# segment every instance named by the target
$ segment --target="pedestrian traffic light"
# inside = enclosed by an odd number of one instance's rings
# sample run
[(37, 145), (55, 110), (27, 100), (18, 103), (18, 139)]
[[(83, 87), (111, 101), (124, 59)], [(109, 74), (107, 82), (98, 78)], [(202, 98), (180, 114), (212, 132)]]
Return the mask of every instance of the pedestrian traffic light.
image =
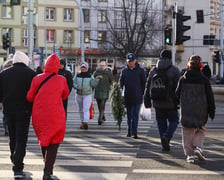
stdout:
[(4, 35), (3, 33), (2, 39), (3, 49), (5, 49), (5, 50), (9, 48), (10, 44), (10, 40), (9, 35), (10, 34), (6, 33)]
[(184, 33), (186, 31), (192, 28), (190, 27), (192, 26), (187, 26), (182, 23), (192, 18), (190, 17), (192, 16), (186, 16), (180, 13), (175, 14), (177, 15), (176, 18), (176, 45), (184, 44), (183, 43), (183, 42), (188, 40), (192, 37), (188, 36), (185, 36)]
[(204, 23), (204, 17), (203, 10), (196, 10), (197, 23)]
[(165, 40), (165, 44), (170, 45), (172, 44), (172, 29), (168, 28), (167, 27), (164, 31)]
[(214, 51), (213, 60), (214, 61), (217, 63), (220, 63), (220, 55), (219, 51)]

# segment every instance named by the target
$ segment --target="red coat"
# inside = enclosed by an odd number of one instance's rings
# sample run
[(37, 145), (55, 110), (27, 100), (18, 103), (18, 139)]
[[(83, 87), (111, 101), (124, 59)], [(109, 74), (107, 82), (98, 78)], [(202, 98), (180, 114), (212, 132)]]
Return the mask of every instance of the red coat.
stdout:
[[(59, 59), (57, 55), (53, 54), (54, 55), (49, 56), (46, 62), (44, 69), (44, 73), (38, 75), (34, 77), (32, 81), (31, 86), (27, 94), (27, 101), (33, 102), (32, 117), (32, 122), (38, 141), (41, 146), (47, 146), (50, 144), (55, 144), (59, 143), (63, 140), (65, 131), (66, 123), (66, 116), (62, 100), (68, 99), (69, 91), (66, 80), (63, 76), (59, 75), (58, 74), (60, 63)], [(37, 94), (35, 94), (41, 82), (52, 73), (56, 73), (56, 75), (52, 76), (48, 81), (44, 83)]]

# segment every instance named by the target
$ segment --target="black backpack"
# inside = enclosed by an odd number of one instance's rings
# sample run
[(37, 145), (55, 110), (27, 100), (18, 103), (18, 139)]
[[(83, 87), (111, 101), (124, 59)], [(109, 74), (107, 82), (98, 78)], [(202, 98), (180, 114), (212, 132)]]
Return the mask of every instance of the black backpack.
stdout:
[(168, 98), (169, 94), (168, 80), (166, 73), (170, 66), (169, 67), (163, 70), (156, 68), (155, 71), (156, 71), (151, 80), (150, 87), (150, 96), (152, 100), (166, 100)]

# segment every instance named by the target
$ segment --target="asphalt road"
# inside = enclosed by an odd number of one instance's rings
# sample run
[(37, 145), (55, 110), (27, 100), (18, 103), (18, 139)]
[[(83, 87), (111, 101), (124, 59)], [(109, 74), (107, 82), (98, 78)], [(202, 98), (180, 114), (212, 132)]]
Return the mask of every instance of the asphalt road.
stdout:
[[(204, 152), (206, 156), (207, 160), (203, 162), (198, 161), (194, 164), (188, 164), (185, 159), (181, 142), (181, 131), (180, 126), (177, 130), (171, 143), (171, 151), (167, 153), (162, 152), (156, 123), (154, 110), (152, 108), (152, 117), (151, 121), (139, 121), (139, 139), (126, 138), (127, 131), (126, 120), (124, 117), (120, 132), (111, 113), (109, 102), (106, 107), (106, 121), (103, 125), (99, 126), (97, 122), (97, 108), (95, 100), (94, 105), (96, 113), (94, 119), (89, 121), (89, 130), (83, 130), (79, 129), (80, 122), (75, 101), (74, 90), (69, 98), (68, 117), (65, 137), (64, 141), (60, 146), (54, 170), (55, 179), (68, 180), (181, 180), (224, 180), (224, 116), (223, 101), (217, 100), (216, 104), (217, 108), (216, 116), (214, 122), (209, 121), (207, 125), (207, 132), (205, 140)], [(30, 128), (29, 139), (27, 147), (27, 153), (25, 159), (25, 167), (26, 179), (40, 180), (42, 178), (43, 162), (41, 157), (40, 148), (36, 139), (32, 126)], [(2, 124), (0, 124), (0, 180), (7, 180), (13, 179), (13, 174), (11, 170), (11, 164), (9, 158), (8, 137), (4, 136)]]

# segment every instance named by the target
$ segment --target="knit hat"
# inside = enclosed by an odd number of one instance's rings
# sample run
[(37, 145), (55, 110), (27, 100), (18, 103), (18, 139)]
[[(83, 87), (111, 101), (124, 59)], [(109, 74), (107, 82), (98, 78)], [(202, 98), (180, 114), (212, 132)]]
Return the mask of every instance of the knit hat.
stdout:
[(63, 59), (61, 59), (60, 62), (60, 64), (64, 64), (62, 65), (66, 66), (66, 61)]
[(88, 63), (84, 62), (80, 64), (82, 65), (79, 67), (85, 67), (86, 69), (87, 70), (88, 70), (88, 66), (89, 68)]
[(13, 57), (13, 64), (16, 63), (24, 63), (27, 67), (29, 64), (29, 58), (25, 53), (20, 51), (16, 51), (15, 55)]
[(160, 58), (164, 58), (171, 59), (172, 58), (172, 54), (170, 50), (163, 49), (160, 53)]

